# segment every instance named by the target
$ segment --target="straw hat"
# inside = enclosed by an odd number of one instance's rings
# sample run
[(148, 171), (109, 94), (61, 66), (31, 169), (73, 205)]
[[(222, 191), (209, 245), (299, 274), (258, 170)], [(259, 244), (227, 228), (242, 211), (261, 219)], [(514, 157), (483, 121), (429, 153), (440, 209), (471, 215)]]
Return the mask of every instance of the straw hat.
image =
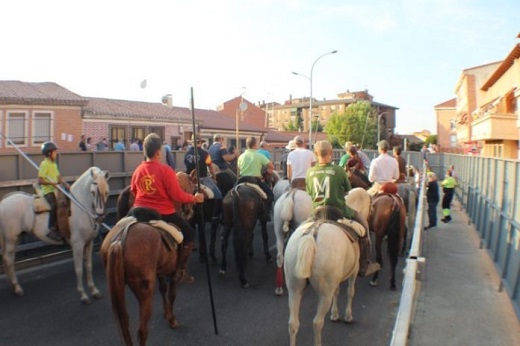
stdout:
[(294, 140), (290, 140), (285, 148), (291, 150), (293, 150), (297, 148), (295, 143)]

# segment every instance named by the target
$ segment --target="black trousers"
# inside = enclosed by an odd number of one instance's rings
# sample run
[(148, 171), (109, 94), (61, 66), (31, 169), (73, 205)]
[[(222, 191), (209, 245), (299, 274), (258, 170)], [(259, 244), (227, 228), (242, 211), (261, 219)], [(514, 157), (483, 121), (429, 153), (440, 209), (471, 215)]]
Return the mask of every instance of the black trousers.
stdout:
[(437, 206), (439, 201), (437, 200), (433, 201), (428, 201), (428, 212), (429, 222), (428, 226), (436, 226), (437, 224)]
[(49, 213), (49, 219), (48, 226), (49, 228), (56, 227), (57, 221), (57, 212), (56, 214), (57, 207), (57, 203), (56, 196), (54, 192), (51, 192), (46, 194), (45, 193), (44, 197), (50, 205), (51, 209)]
[(175, 225), (179, 228), (182, 233), (184, 237), (184, 243), (193, 242), (194, 240), (194, 236), (195, 232), (194, 230), (186, 220), (180, 215), (176, 213), (172, 214), (164, 215), (161, 215), (162, 220), (168, 223), (171, 223)]

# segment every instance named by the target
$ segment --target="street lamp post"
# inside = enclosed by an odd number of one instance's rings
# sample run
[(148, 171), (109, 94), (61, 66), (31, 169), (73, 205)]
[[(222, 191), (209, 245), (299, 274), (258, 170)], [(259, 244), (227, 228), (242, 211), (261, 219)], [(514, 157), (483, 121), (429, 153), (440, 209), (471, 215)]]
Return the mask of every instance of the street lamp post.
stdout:
[(293, 73), (293, 74), (302, 76), (308, 78), (310, 82), (310, 92), (308, 123), (309, 121), (309, 139), (308, 137), (309, 143), (309, 149), (312, 148), (311, 140), (312, 136), (312, 112), (313, 90), (313, 79), (312, 81), (314, 67), (319, 60), (325, 56), (328, 55), (337, 53), (337, 50), (333, 50), (335, 51), (328, 52), (318, 57), (313, 63), (311, 67), (310, 76), (310, 77), (294, 72)]
[(385, 112), (387, 111), (383, 112), (378, 115), (377, 126), (377, 143), (381, 142), (380, 141), (380, 120), (381, 116), (386, 114), (388, 112)]

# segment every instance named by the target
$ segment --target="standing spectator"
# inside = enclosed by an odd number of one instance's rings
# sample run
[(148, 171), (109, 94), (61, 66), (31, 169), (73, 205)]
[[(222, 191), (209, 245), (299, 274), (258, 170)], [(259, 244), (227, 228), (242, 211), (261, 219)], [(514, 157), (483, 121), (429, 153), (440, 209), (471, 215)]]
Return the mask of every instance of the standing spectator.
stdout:
[(80, 151), (87, 151), (87, 147), (86, 144), (85, 135), (83, 135), (85, 134), (81, 135), (79, 145)]
[(122, 139), (119, 139), (115, 145), (114, 148), (114, 150), (119, 151), (123, 151), (125, 150), (125, 146)]
[[(388, 155), (389, 143), (385, 140), (383, 140), (378, 143), (378, 148), (380, 155), (372, 161), (370, 168), (368, 177), (369, 181), (373, 183), (372, 187), (369, 191), (372, 195), (378, 192), (383, 184), (389, 188), (388, 192), (397, 192), (397, 187), (394, 182), (399, 178), (399, 169), (396, 160)], [(387, 183), (391, 185), (386, 185)]]
[(345, 168), (346, 168), (347, 163), (351, 156), (350, 153), (350, 149), (353, 145), (351, 141), (347, 141), (344, 146), (345, 152), (345, 153), (341, 158), (339, 164), (340, 167)]
[(136, 138), (135, 138), (131, 141), (130, 150), (133, 151), (137, 151), (141, 150), (139, 148), (138, 142), (137, 144), (138, 139)]
[(402, 154), (402, 150), (400, 146), (395, 146), (393, 149), (394, 156), (398, 165), (399, 170), (399, 174), (398, 183), (402, 183), (406, 182), (406, 175), (407, 177), (406, 170), (407, 163), (406, 160), (400, 155)]
[(302, 137), (296, 136), (293, 140), (296, 146), (296, 149), (288, 154), (287, 161), (287, 175), (292, 187), (300, 188), (305, 190), (305, 180), (308, 169), (312, 167), (316, 164), (316, 158), (313, 152), (305, 147), (304, 141)]
[(428, 211), (429, 225), (424, 229), (426, 230), (437, 226), (437, 206), (439, 202), (440, 198), (439, 193), (439, 187), (435, 173), (431, 172), (427, 173), (428, 180), (427, 189), (426, 196), (427, 194)]
[(103, 151), (107, 150), (107, 146), (105, 145), (106, 139), (106, 138), (101, 137), (99, 141), (96, 143), (96, 147), (97, 151)]
[(212, 160), (215, 165), (222, 171), (226, 170), (231, 173), (236, 177), (236, 173), (230, 169), (229, 162), (238, 157), (239, 153), (230, 154), (224, 144), (224, 138), (218, 134), (214, 134), (214, 143), (210, 146), (208, 150)]
[(451, 215), (450, 207), (454, 194), (455, 187), (457, 186), (457, 181), (450, 175), (452, 174), (449, 169), (445, 178), (441, 183), (443, 190), (444, 194), (442, 202), (443, 213), (443, 217), (442, 221), (446, 223), (452, 220)]
[(139, 139), (138, 137), (137, 142), (139, 149), (139, 151), (143, 151), (143, 143), (142, 139)]
[(267, 142), (263, 141), (261, 141), (259, 146), (258, 153), (259, 153), (265, 156), (270, 160), (271, 160), (271, 154), (268, 150), (269, 146)]
[(288, 179), (288, 173), (287, 162), (288, 154), (292, 151), (296, 149), (296, 144), (295, 146), (294, 140), (290, 140), (286, 146), (284, 151), (281, 157), (281, 165), (280, 169), (282, 170), (282, 179)]
[(86, 141), (87, 152), (88, 151), (89, 151), (93, 150), (92, 143), (92, 138), (90, 137), (88, 137)]
[(428, 162), (428, 152), (429, 154), (428, 146), (425, 144), (424, 144), (422, 149), (421, 150), (422, 155), (423, 159), (427, 164)]
[(451, 176), (454, 178), (458, 185), (458, 176), (456, 172), (453, 164), (451, 164), (449, 168), (449, 169), (451, 172)]

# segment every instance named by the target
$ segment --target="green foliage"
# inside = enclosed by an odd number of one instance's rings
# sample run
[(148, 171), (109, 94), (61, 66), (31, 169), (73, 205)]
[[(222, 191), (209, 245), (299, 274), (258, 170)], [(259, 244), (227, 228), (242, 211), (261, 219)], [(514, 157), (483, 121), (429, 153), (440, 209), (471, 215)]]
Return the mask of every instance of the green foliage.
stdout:
[(285, 132), (286, 131), (298, 131), (299, 129), (298, 122), (296, 121), (289, 120), (287, 125), (283, 124), (282, 126)]
[(360, 143), (365, 148), (370, 148), (375, 147), (377, 127), (375, 119), (374, 112), (370, 103), (366, 101), (358, 101), (348, 106), (343, 114), (332, 114), (325, 126), (325, 130), (331, 143), (339, 143), (341, 148), (346, 141), (350, 141), (355, 144)]
[(312, 132), (323, 132), (324, 128), (322, 124), (317, 120), (313, 120), (315, 121), (312, 121)]
[(427, 137), (425, 141), (425, 144), (429, 145), (430, 144), (437, 144), (437, 135), (431, 135)]

